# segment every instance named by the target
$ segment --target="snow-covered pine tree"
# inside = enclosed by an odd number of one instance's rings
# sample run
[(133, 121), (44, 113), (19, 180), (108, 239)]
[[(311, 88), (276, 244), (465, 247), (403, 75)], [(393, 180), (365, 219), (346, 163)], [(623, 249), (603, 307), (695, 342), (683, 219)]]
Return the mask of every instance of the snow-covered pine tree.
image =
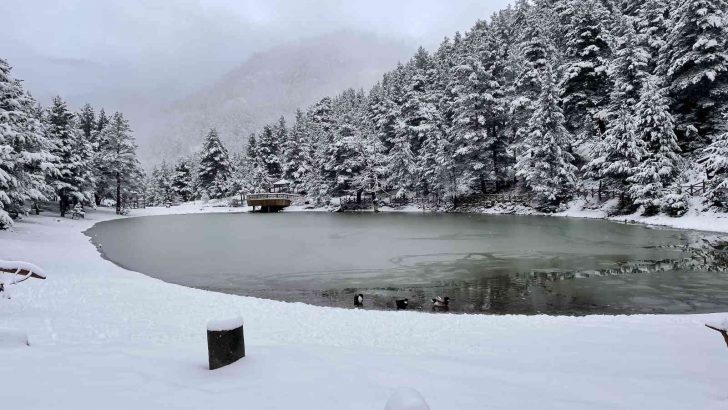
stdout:
[(244, 159), (236, 163), (234, 174), (235, 181), (233, 182), (233, 186), (238, 186), (247, 193), (263, 192), (268, 189), (274, 181), (270, 178), (258, 152), (258, 146), (255, 134), (251, 134), (248, 139)]
[(666, 189), (672, 185), (679, 171), (681, 159), (679, 155), (680, 150), (674, 130), (674, 123), (663, 89), (659, 84), (658, 78), (654, 76), (648, 76), (642, 88), (640, 99), (635, 109), (636, 128), (640, 139), (644, 142), (647, 155), (628, 182), (630, 183), (629, 194), (635, 204), (643, 206), (646, 214), (655, 214), (662, 205), (661, 199)]
[(37, 205), (37, 201), (45, 200), (52, 196), (54, 191), (50, 181), (57, 173), (55, 162), (56, 158), (50, 153), (53, 146), (52, 142), (46, 138), (44, 128), (43, 109), (29, 93), (25, 93), (17, 99), (22, 112), (26, 114), (24, 120), (18, 124), (22, 132), (18, 134), (13, 144), (15, 160), (14, 174), (17, 181), (17, 189), (13, 198), (19, 205), (26, 201), (31, 201)]
[(640, 91), (646, 75), (648, 75), (650, 56), (649, 51), (644, 48), (636, 31), (635, 24), (632, 17), (617, 13), (615, 26), (614, 47), (613, 57), (608, 67), (608, 73), (613, 86), (610, 97), (609, 112), (607, 116), (607, 122), (617, 118), (623, 108), (633, 110), (640, 98)]
[(357, 95), (353, 89), (349, 89), (334, 99), (332, 139), (324, 148), (325, 153), (324, 166), (325, 173), (330, 189), (329, 195), (341, 195), (353, 189), (351, 184), (354, 177), (360, 170), (358, 154), (355, 148), (357, 140), (361, 139), (358, 121), (356, 117)]
[(163, 161), (159, 168), (155, 168), (152, 173), (151, 184), (152, 182), (152, 189), (151, 187), (153, 201), (152, 202), (158, 205), (165, 205), (174, 202), (175, 194), (172, 177), (173, 173), (171, 166), (165, 161)]
[(7, 210), (12, 207), (14, 211), (20, 211), (24, 201), (45, 199), (46, 195), (52, 191), (45, 179), (54, 173), (53, 157), (49, 154), (50, 142), (44, 137), (39, 111), (36, 107), (36, 102), (23, 88), (20, 80), (15, 79), (10, 75), (11, 68), (5, 60), (0, 59), (0, 229), (5, 229), (13, 224)]
[(628, 180), (637, 172), (641, 162), (647, 155), (644, 141), (638, 137), (634, 117), (628, 107), (623, 106), (616, 113), (616, 118), (611, 120), (602, 140), (596, 144), (591, 161), (583, 168), (586, 176), (600, 180), (608, 187), (624, 190), (628, 189)]
[(649, 58), (647, 68), (647, 72), (651, 74), (655, 74), (660, 51), (665, 44), (669, 24), (669, 20), (668, 16), (671, 5), (671, 0), (631, 0), (640, 4), (636, 20), (637, 31), (640, 41), (640, 45), (649, 53)]
[(441, 132), (442, 119), (438, 107), (439, 95), (434, 91), (437, 73), (436, 68), (431, 58), (424, 49), (420, 48), (409, 64), (412, 74), (408, 82), (400, 110), (399, 119), (395, 128), (396, 138), (403, 141), (407, 140), (412, 158), (407, 178), (412, 178), (399, 186), (406, 186), (424, 195), (430, 194), (432, 188), (429, 183), (432, 178), (428, 176), (436, 162), (436, 143)]
[(560, 95), (563, 100), (563, 109), (569, 130), (581, 140), (594, 138), (599, 130), (604, 131), (604, 123), (601, 119), (603, 110), (607, 105), (611, 86), (607, 72), (611, 51), (609, 45), (611, 41), (607, 26), (611, 16), (599, 0), (563, 0), (560, 18), (564, 21), (564, 54), (566, 59), (561, 68)]
[(542, 209), (553, 210), (570, 199), (577, 184), (576, 168), (573, 164), (574, 157), (568, 150), (572, 140), (572, 136), (565, 125), (565, 119), (559, 103), (558, 91), (554, 82), (554, 77), (551, 67), (546, 67), (542, 74), (541, 93), (536, 110), (531, 119), (528, 133), (516, 165), (517, 175), (525, 180), (526, 186), (534, 193), (537, 206)]
[(704, 156), (701, 161), (705, 166), (711, 181), (708, 196), (714, 204), (724, 209), (728, 209), (728, 131), (715, 139), (704, 151)]
[(296, 114), (294, 123), (287, 135), (287, 139), (285, 143), (282, 156), (283, 178), (292, 182), (294, 189), (296, 192), (301, 185), (305, 171), (304, 166), (305, 149), (304, 145), (305, 133), (308, 126), (306, 117), (302, 111), (298, 108)]
[[(715, 138), (711, 144), (703, 150), (702, 157), (699, 161), (704, 165), (708, 176), (710, 180), (710, 188), (707, 197), (717, 206), (724, 210), (728, 210), (728, 131), (727, 131)], [(728, 124), (728, 113), (725, 113), (723, 119)]]
[(93, 135), (97, 125), (96, 116), (95, 112), (93, 108), (90, 104), (85, 104), (81, 109), (77, 115), (78, 125), (81, 130), (83, 134), (85, 139), (98, 148), (98, 144), (95, 144), (94, 138), (97, 136)]
[(194, 193), (194, 184), (191, 164), (189, 159), (183, 158), (175, 165), (174, 172), (172, 179), (172, 186), (175, 193), (180, 199), (181, 201), (186, 202), (192, 200)]
[(268, 174), (269, 178), (275, 181), (281, 176), (281, 171), (280, 148), (272, 126), (266, 125), (263, 129), (257, 140), (257, 154), (261, 163)]
[(95, 129), (97, 133), (99, 133), (104, 130), (104, 129), (109, 123), (109, 119), (106, 115), (104, 109), (102, 108), (99, 112), (96, 123), (96, 125)]
[(231, 166), (230, 165), (228, 152), (220, 140), (216, 129), (211, 129), (206, 138), (202, 149), (198, 173), (199, 187), (202, 192), (200, 195), (205, 193), (211, 198), (221, 198), (228, 194), (226, 191), (226, 182), (230, 175)]
[(510, 107), (512, 126), (514, 127), (516, 140), (522, 140), (528, 129), (528, 122), (536, 107), (536, 102), (541, 94), (539, 73), (548, 63), (548, 57), (554, 55), (555, 51), (548, 36), (546, 22), (551, 16), (550, 8), (538, 4), (528, 9), (525, 17), (527, 23), (522, 31), (518, 46), (513, 56), (517, 69), (516, 77), (514, 86), (516, 95), (512, 102)]
[(104, 128), (102, 138), (104, 142), (102, 149), (99, 155), (102, 163), (104, 164), (104, 171), (105, 177), (113, 181), (114, 191), (114, 196), (116, 203), (116, 213), (121, 214), (124, 203), (124, 198), (133, 190), (132, 185), (139, 170), (140, 166), (136, 156), (136, 145), (128, 122), (121, 113), (117, 112), (112, 117), (108, 125)]
[(327, 162), (326, 147), (333, 139), (333, 131), (334, 121), (331, 98), (327, 97), (318, 102), (307, 112), (309, 127), (304, 144), (306, 176), (303, 183), (305, 192), (314, 203), (323, 204), (328, 202), (332, 191), (331, 182), (327, 177), (325, 166)]
[(683, 0), (674, 12), (674, 23), (669, 32), (660, 57), (659, 73), (664, 79), (671, 102), (671, 109), (676, 121), (676, 130), (681, 147), (686, 153), (705, 146), (715, 137), (725, 131), (725, 124), (721, 116), (728, 108), (728, 2), (724, 0)]
[(101, 132), (109, 122), (103, 110), (101, 110), (98, 121), (93, 107), (89, 104), (85, 104), (76, 115), (77, 120), (77, 124), (82, 133), (84, 140), (90, 145), (92, 153), (92, 170), (95, 182), (94, 197), (95, 204), (99, 205), (103, 197), (109, 195), (113, 196), (113, 192), (114, 181), (106, 171), (105, 165), (103, 161), (104, 142)]
[(80, 130), (76, 124), (74, 114), (69, 111), (65, 102), (59, 97), (55, 97), (47, 115), (48, 124), (46, 130), (48, 139), (53, 142), (52, 154), (57, 158), (57, 166), (58, 172), (52, 183), (58, 196), (61, 216), (65, 216), (65, 212), (71, 203), (87, 200), (91, 200), (94, 184), (90, 158), (91, 154), (91, 147), (85, 140)]

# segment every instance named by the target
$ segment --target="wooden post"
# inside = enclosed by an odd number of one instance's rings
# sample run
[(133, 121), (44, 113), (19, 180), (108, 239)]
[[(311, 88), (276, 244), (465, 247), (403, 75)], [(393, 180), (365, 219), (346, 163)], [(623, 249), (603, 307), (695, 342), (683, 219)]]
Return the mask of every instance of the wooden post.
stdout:
[(207, 328), (208, 354), (209, 366), (210, 370), (218, 369), (233, 363), (245, 356), (245, 350), (243, 322), (241, 317), (231, 319), (209, 322)]

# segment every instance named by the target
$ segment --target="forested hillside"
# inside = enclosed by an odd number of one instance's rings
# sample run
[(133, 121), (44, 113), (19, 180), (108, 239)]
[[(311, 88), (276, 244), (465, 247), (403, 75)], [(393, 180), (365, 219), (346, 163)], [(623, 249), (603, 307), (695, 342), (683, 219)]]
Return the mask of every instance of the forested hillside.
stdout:
[[(707, 197), (716, 206), (725, 206), (728, 141), (726, 111), (728, 103), (727, 3), (723, 0), (543, 0), (521, 2), (477, 23), (469, 32), (448, 38), (432, 53), (421, 48), (411, 59), (385, 75), (370, 91), (346, 90), (265, 128), (251, 137), (247, 151), (233, 156), (227, 179), (227, 194), (263, 190), (273, 181), (285, 177), (317, 204), (336, 196), (372, 193), (445, 199), (454, 206), (459, 198), (482, 192), (518, 191), (532, 194), (533, 205), (542, 210), (557, 210), (581, 189), (597, 187), (622, 192), (620, 207), (631, 212), (641, 206), (646, 214), (662, 211), (677, 216), (687, 208), (683, 184), (707, 180)], [(198, 159), (184, 159), (177, 169), (197, 168)], [(202, 179), (193, 189), (198, 197), (210, 184)], [(156, 173), (173, 173), (166, 164)], [(217, 180), (213, 195), (223, 195)]]

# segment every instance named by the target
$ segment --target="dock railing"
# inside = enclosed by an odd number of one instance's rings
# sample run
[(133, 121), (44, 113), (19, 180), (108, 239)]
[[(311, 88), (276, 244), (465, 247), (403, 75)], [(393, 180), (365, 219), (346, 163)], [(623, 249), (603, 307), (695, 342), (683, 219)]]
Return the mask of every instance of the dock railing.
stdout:
[(293, 201), (297, 200), (300, 196), (296, 194), (284, 193), (255, 193), (253, 194), (248, 194), (245, 199), (248, 200), (260, 200), (277, 199), (281, 199)]

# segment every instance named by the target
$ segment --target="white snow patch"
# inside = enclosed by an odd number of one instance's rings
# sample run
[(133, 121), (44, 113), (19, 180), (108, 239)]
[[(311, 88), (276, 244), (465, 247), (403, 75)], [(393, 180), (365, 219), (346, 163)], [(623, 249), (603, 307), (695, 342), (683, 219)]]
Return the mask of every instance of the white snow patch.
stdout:
[(210, 320), (207, 325), (207, 331), (223, 331), (236, 329), (243, 326), (243, 320), (242, 316), (235, 316), (226, 318)]
[(14, 329), (6, 329), (0, 328), (0, 349), (11, 348), (24, 347), (29, 345), (28, 341), (28, 337), (26, 333), (22, 331)]

